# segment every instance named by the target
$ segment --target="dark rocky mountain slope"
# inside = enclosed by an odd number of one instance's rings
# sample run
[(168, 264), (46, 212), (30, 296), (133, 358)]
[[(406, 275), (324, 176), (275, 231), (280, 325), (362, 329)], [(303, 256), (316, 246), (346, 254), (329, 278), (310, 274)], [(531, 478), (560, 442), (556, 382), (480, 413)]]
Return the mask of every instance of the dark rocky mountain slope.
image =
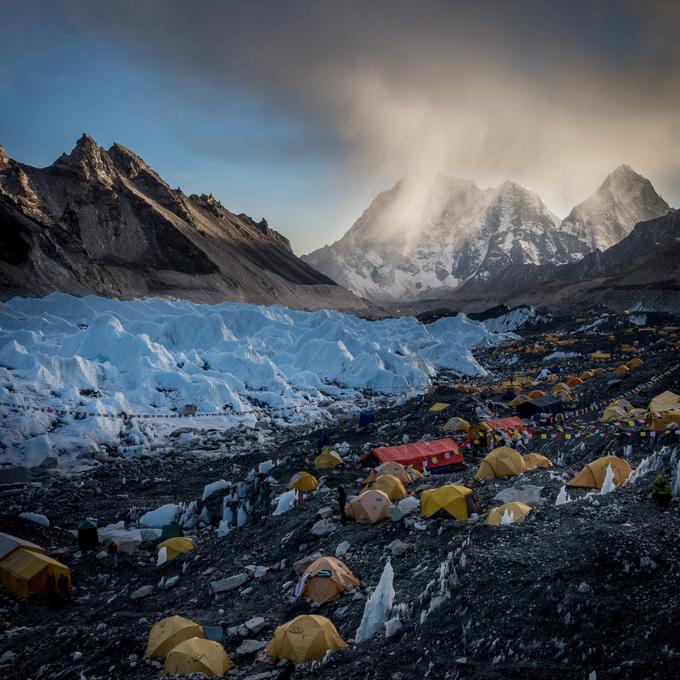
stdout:
[(236, 301), (263, 304), (278, 303), (295, 308), (314, 309), (326, 307), (357, 310), (365, 309), (368, 304), (295, 256), (287, 239), (269, 227), (266, 221), (257, 222), (246, 215), (231, 213), (211, 196), (186, 195), (166, 182), (141, 159), (119, 143), (104, 151), (89, 135), (81, 136), (71, 154), (64, 154), (47, 168), (36, 168), (11, 160), (0, 146), (0, 294), (6, 298), (13, 295), (41, 295), (56, 290), (81, 295), (90, 293), (123, 298), (154, 295), (184, 298), (199, 302)]

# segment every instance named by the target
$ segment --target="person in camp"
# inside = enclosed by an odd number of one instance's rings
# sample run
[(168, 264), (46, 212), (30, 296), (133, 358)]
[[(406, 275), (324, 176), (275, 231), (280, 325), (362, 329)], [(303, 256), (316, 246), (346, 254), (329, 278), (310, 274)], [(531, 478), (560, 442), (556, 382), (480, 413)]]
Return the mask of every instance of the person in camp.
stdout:
[(107, 551), (109, 559), (110, 564), (113, 569), (117, 569), (118, 565), (119, 547), (117, 542), (112, 540), (107, 546)]
[(55, 611), (61, 609), (65, 603), (65, 599), (64, 597), (57, 587), (57, 582), (54, 575), (50, 573), (46, 580), (45, 591), (46, 600), (48, 609)]
[(57, 582), (57, 587), (59, 592), (63, 598), (64, 602), (70, 601), (71, 593), (71, 587), (67, 578), (65, 574), (61, 573)]
[(662, 474), (656, 476), (653, 486), (652, 493), (653, 500), (663, 507), (669, 507), (672, 497), (672, 490), (670, 485)]
[(345, 508), (347, 501), (347, 495), (346, 490), (341, 485), (338, 489), (338, 501), (341, 520), (341, 524), (345, 524), (347, 520), (345, 512)]

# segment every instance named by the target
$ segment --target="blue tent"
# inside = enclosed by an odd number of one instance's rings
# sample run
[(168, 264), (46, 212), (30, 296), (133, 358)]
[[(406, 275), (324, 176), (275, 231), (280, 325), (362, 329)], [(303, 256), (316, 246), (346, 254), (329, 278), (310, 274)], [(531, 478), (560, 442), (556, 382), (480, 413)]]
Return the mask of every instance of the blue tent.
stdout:
[(366, 427), (371, 424), (375, 422), (375, 414), (370, 410), (365, 410), (360, 413), (359, 420), (359, 427), (361, 428)]

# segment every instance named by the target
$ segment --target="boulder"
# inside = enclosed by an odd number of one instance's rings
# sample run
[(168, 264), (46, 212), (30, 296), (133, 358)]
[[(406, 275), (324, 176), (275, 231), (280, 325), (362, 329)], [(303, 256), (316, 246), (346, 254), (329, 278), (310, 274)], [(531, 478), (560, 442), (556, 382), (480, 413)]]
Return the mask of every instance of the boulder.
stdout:
[(244, 573), (243, 574), (239, 574), (216, 581), (211, 582), (210, 586), (214, 594), (225, 592), (237, 589), (243, 585), (249, 580), (249, 576)]
[(132, 592), (130, 596), (132, 600), (138, 600), (146, 597), (152, 594), (154, 590), (154, 585), (145, 585)]
[(405, 554), (408, 548), (408, 544), (403, 542), (399, 539), (395, 539), (395, 540), (387, 546), (393, 556), (401, 556)]
[(335, 558), (342, 559), (346, 555), (350, 547), (350, 543), (347, 541), (343, 541), (339, 543), (335, 550)]
[(236, 650), (235, 654), (240, 656), (255, 653), (263, 649), (268, 643), (264, 641), (249, 639), (245, 639), (239, 646)]
[(514, 502), (520, 502), (532, 506), (542, 506), (547, 501), (541, 495), (542, 489), (545, 487), (532, 485), (519, 485), (504, 489), (493, 498), (503, 503)]
[(260, 616), (256, 616), (246, 621), (244, 625), (250, 633), (256, 634), (265, 628), (266, 622), (264, 618)]
[(322, 537), (334, 532), (337, 528), (337, 524), (333, 520), (329, 519), (321, 519), (314, 524), (311, 529), (312, 534), (318, 537)]

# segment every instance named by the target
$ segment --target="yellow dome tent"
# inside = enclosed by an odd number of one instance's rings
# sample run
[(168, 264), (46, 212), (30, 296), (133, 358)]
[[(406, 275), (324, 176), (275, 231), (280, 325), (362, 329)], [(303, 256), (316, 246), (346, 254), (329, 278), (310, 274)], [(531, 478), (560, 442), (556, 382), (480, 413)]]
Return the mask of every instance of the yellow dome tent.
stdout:
[(624, 375), (628, 373), (630, 369), (624, 364), (620, 364), (622, 365), (617, 366), (613, 371), (614, 374), (619, 375)]
[(561, 382), (554, 385), (551, 389), (551, 395), (554, 396), (561, 392), (565, 392), (570, 393), (571, 391), (570, 387), (564, 382)]
[(435, 402), (428, 410), (428, 412), (433, 413), (437, 413), (442, 411), (449, 407), (450, 403), (439, 402)]
[(522, 456), (525, 462), (527, 469), (538, 468), (548, 469), (553, 467), (552, 463), (546, 456), (536, 453), (529, 453)]
[(643, 360), (637, 357), (635, 357), (631, 359), (625, 364), (629, 369), (633, 369), (640, 366), (644, 364)]
[(437, 488), (424, 491), (421, 496), (421, 514), (426, 517), (449, 515), (459, 520), (465, 520), (474, 512), (480, 512), (472, 491), (466, 487), (452, 484), (448, 484)]
[(604, 411), (601, 417), (601, 420), (606, 422), (614, 420), (621, 420), (627, 418), (628, 414), (623, 408), (613, 405), (609, 405)]
[(317, 478), (305, 471), (301, 471), (292, 476), (288, 484), (288, 489), (292, 489), (302, 491), (311, 491), (317, 489), (318, 483)]
[(51, 575), (57, 583), (62, 575), (67, 578), (69, 590), (71, 586), (71, 577), (69, 568), (56, 560), (42, 553), (21, 546), (15, 549), (0, 561), (0, 582), (7, 591), (20, 597), (25, 598), (32, 594), (40, 594), (44, 593), (48, 579)]
[(410, 483), (416, 479), (421, 478), (422, 474), (414, 468), (406, 467), (401, 464), (394, 461), (387, 461), (372, 469), (369, 473), (364, 481), (364, 485), (369, 483), (381, 475), (390, 475), (395, 477), (400, 480), (402, 484), (406, 484)]
[(527, 399), (532, 400), (541, 398), (545, 396), (545, 392), (539, 389), (537, 389), (530, 391), (527, 395)]
[(556, 374), (549, 374), (547, 377), (547, 381), (551, 383), (557, 382), (559, 380), (559, 376)]
[(532, 509), (529, 505), (519, 502), (509, 502), (490, 510), (487, 514), (485, 520), (485, 524), (495, 526), (501, 525), (504, 516), (507, 511), (512, 520), (512, 523), (518, 523), (524, 520)]
[(587, 380), (593, 377), (594, 373), (590, 370), (584, 370), (579, 376), (579, 378), (583, 381)]
[(605, 456), (585, 465), (581, 471), (572, 479), (567, 484), (572, 487), (591, 488), (601, 488), (603, 484), (608, 466), (611, 465), (613, 474), (613, 481), (616, 486), (619, 486), (625, 482), (631, 474), (632, 470), (628, 462), (624, 459), (612, 455)]
[(189, 537), (172, 537), (158, 544), (157, 549), (166, 548), (168, 560), (173, 560), (180, 554), (187, 553), (194, 549), (193, 539)]
[(591, 355), (591, 359), (597, 361), (597, 360), (601, 360), (602, 361), (611, 359), (611, 354), (609, 353), (596, 352), (592, 354)]
[(344, 462), (341, 456), (335, 451), (331, 449), (328, 449), (323, 451), (315, 458), (314, 463), (315, 468), (320, 469), (330, 469), (342, 464)]
[(199, 673), (214, 677), (221, 677), (234, 665), (227, 654), (223, 646), (218, 642), (197, 637), (193, 637), (182, 642), (172, 649), (167, 655), (164, 668), (164, 672), (168, 675), (190, 675)]
[(475, 476), (475, 480), (487, 479), (489, 478), (515, 476), (522, 473), (527, 470), (527, 465), (521, 455), (515, 450), (509, 447), (503, 446), (493, 450), (481, 461), (480, 466)]
[(331, 621), (323, 616), (315, 615), (301, 615), (289, 622), (276, 628), (273, 638), (267, 646), (266, 653), (274, 659), (285, 659), (297, 664), (323, 658), (328, 651), (335, 651), (347, 647)]
[(578, 386), (583, 384), (583, 380), (580, 378), (576, 376), (569, 376), (567, 379), (566, 383), (569, 387), (573, 387)]
[(520, 394), (513, 399), (509, 402), (509, 406), (513, 407), (513, 408), (518, 406), (524, 403), (529, 400), (529, 396), (522, 394)]
[(467, 432), (470, 428), (470, 423), (467, 421), (459, 417), (452, 417), (444, 426), (444, 430), (448, 431), (459, 432)]
[(391, 504), (389, 497), (382, 491), (372, 489), (364, 491), (349, 501), (345, 508), (346, 517), (360, 523), (364, 523), (373, 524), (385, 519), (387, 520), (389, 508)]
[(610, 406), (619, 408), (623, 410), (627, 413), (633, 410), (633, 405), (627, 400), (622, 398), (614, 401), (608, 406)]
[(307, 567), (302, 576), (304, 584), (301, 594), (319, 605), (336, 600), (350, 587), (357, 587), (360, 583), (343, 562), (333, 557), (321, 557)]
[(663, 413), (667, 411), (671, 411), (680, 410), (680, 396), (671, 391), (665, 391), (658, 395), (651, 400), (648, 407), (648, 411), (651, 413)]
[(377, 476), (374, 480), (368, 483), (368, 488), (382, 491), (387, 494), (389, 500), (394, 502), (406, 498), (408, 494), (403, 484), (397, 477), (387, 474), (382, 474)]
[(191, 620), (176, 615), (162, 619), (152, 626), (149, 636), (145, 656), (150, 657), (158, 657), (165, 658), (170, 651), (180, 643), (191, 638), (203, 638), (204, 636), (202, 627)]

